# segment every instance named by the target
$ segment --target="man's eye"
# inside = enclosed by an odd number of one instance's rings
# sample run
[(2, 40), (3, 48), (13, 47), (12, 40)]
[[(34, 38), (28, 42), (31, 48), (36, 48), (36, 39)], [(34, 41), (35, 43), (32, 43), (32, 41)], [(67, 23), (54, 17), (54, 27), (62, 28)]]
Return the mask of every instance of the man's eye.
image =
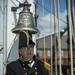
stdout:
[(29, 47), (33, 47), (35, 46), (31, 46)]

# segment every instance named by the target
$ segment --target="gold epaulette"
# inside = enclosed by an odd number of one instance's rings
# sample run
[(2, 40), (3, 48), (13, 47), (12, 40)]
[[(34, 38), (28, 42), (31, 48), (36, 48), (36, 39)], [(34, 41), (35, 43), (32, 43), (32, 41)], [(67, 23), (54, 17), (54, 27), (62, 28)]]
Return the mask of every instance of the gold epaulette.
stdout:
[(44, 67), (50, 72), (51, 69), (51, 65), (49, 63), (45, 62), (44, 63)]
[(44, 66), (48, 71), (49, 73), (51, 70), (51, 65), (49, 63), (45, 62), (40, 59), (37, 60), (41, 61), (44, 65)]

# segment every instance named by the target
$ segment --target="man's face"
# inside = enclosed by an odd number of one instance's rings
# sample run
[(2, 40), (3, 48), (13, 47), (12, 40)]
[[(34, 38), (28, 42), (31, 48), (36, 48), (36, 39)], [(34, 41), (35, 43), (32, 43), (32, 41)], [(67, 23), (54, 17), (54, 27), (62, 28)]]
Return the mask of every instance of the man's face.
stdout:
[(23, 57), (26, 61), (30, 61), (33, 57), (33, 53), (35, 52), (33, 52), (34, 46), (29, 46), (25, 47), (21, 47), (19, 50), (19, 52)]

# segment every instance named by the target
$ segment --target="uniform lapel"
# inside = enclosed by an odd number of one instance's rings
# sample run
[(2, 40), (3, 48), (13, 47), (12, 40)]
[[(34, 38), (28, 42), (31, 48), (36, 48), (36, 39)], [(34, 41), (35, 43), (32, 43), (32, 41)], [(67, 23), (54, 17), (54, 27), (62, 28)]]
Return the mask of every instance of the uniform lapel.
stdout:
[(36, 62), (30, 70), (28, 74), (29, 75), (30, 75), (36, 72), (36, 68), (35, 70), (36, 66)]

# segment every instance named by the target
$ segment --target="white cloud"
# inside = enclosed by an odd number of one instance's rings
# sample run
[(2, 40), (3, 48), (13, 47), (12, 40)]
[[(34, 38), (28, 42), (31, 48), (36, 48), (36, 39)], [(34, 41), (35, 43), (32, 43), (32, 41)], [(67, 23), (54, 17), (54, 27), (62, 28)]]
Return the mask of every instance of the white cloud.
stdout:
[[(44, 33), (46, 34), (49, 34), (50, 33), (50, 13), (47, 14), (49, 14), (39, 17), (39, 19), (38, 19), (38, 27), (42, 35), (44, 35)], [(66, 27), (66, 23), (63, 22), (66, 22), (66, 10), (64, 12), (60, 13), (60, 18), (62, 19), (60, 20), (60, 29), (63, 29), (64, 27)], [(54, 15), (53, 14), (51, 14), (52, 15), (52, 32), (54, 31)], [(56, 27), (58, 27), (58, 22), (56, 21)], [(56, 19), (57, 20), (57, 19)], [(62, 20), (62, 21), (61, 21)], [(44, 31), (45, 31), (45, 32)], [(43, 33), (44, 32), (44, 33)]]

